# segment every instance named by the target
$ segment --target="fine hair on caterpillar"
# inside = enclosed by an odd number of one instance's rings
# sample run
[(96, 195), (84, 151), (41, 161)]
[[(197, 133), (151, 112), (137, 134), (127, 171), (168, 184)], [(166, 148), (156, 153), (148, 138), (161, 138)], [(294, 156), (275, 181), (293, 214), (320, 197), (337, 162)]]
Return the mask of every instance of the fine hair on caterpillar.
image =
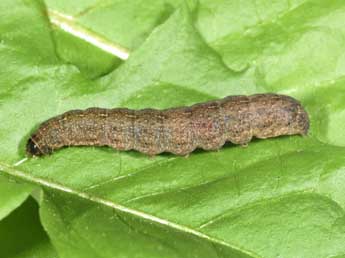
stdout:
[(187, 155), (197, 148), (201, 148), (205, 150), (219, 150), (227, 141), (237, 144), (244, 145), (250, 142), (253, 137), (263, 139), (282, 135), (307, 134), (309, 127), (309, 120), (308, 115), (300, 103), (295, 99), (288, 96), (268, 93), (270, 94), (259, 94), (248, 96), (229, 96), (222, 99), (197, 104), (187, 107), (181, 107), (162, 110), (151, 109), (133, 110), (122, 108), (107, 109), (101, 108), (91, 108), (84, 110), (72, 110), (52, 118), (42, 123), (28, 141), (26, 151), (29, 156), (39, 156), (50, 154), (54, 151), (66, 146), (108, 146), (118, 150), (135, 150), (152, 156), (164, 152), (169, 152), (179, 155)]

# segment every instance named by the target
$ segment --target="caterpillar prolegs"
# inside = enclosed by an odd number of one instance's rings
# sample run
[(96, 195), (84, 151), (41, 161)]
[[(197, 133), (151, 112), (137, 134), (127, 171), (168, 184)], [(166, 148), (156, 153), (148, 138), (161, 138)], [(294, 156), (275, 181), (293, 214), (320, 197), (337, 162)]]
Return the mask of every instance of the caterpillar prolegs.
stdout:
[(179, 155), (187, 155), (198, 147), (207, 150), (216, 150), (220, 148), (228, 141), (243, 145), (248, 143), (254, 137), (263, 139), (283, 135), (290, 135), (297, 134), (306, 135), (309, 128), (309, 120), (308, 115), (300, 103), (292, 97), (274, 94), (258, 94), (249, 96), (229, 96), (222, 99), (197, 104), (187, 107), (181, 107), (162, 110), (151, 109), (133, 110), (122, 108), (107, 109), (101, 108), (91, 108), (84, 110), (72, 110), (43, 122), (27, 142), (27, 154), (37, 156), (49, 154), (56, 150), (66, 146), (109, 146), (118, 150), (135, 150), (150, 155), (154, 155), (164, 152), (169, 152)]

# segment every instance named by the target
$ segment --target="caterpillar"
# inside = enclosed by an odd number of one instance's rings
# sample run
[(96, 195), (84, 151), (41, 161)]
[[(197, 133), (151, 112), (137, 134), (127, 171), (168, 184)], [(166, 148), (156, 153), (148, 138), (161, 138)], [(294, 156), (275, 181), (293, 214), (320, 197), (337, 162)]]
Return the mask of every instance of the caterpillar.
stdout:
[(162, 110), (150, 109), (134, 110), (123, 108), (106, 109), (102, 108), (91, 108), (84, 110), (72, 110), (52, 118), (42, 123), (37, 130), (30, 138), (27, 143), (26, 149), (28, 156), (39, 156), (50, 154), (56, 150), (66, 146), (109, 146), (118, 150), (135, 150), (150, 155), (154, 155), (164, 152), (168, 152), (178, 155), (186, 155), (192, 152), (197, 148), (201, 148), (205, 150), (219, 150), (228, 140), (234, 144), (246, 145), (254, 137), (263, 139), (282, 135), (307, 134), (309, 127), (309, 120), (308, 115), (300, 103), (290, 96), (267, 93), (248, 96), (229, 96), (222, 99), (197, 104), (187, 107), (181, 107)]

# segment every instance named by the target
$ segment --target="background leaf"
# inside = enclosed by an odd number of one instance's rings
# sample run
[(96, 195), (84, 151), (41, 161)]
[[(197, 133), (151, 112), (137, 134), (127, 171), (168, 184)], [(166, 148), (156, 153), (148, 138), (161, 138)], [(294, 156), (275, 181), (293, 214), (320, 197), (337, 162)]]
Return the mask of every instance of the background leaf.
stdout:
[(33, 188), (31, 185), (18, 184), (14, 182), (10, 182), (7, 177), (1, 176), (0, 177), (0, 220), (7, 216), (9, 213), (20, 205), (21, 205), (24, 200), (28, 197)]
[[(12, 1), (11, 12), (8, 11), (9, 1), (1, 1), (0, 6), (1, 25), (0, 26), (0, 54), (1, 58), (0, 67), (0, 116), (1, 126), (0, 135), (1, 139), (0, 150), (0, 154), (1, 160), (6, 160), (10, 165), (19, 160), (18, 150), (18, 146), (13, 145), (14, 141), (18, 143), (23, 136), (20, 125), (23, 125), (16, 118), (12, 119), (8, 119), (11, 115), (11, 111), (22, 98), (14, 93), (24, 90), (24, 84), (31, 84), (33, 78), (39, 78), (41, 76), (38, 65), (44, 69), (49, 70), (49, 65), (53, 65), (59, 63), (55, 55), (53, 43), (50, 39), (50, 32), (46, 18), (43, 14), (45, 9), (41, 2), (37, 1), (32, 1), (28, 2), (24, 5), (18, 3), (21, 1)], [(0, 193), (1, 198), (0, 207), (0, 220), (7, 215), (25, 200), (32, 190), (32, 187), (25, 184), (17, 185), (8, 181), (6, 177), (0, 176)], [(22, 105), (30, 106), (30, 101), (28, 98)], [(15, 13), (20, 13), (21, 19), (16, 18)], [(35, 38), (35, 43), (29, 38)]]
[[(180, 7), (141, 44), (119, 68), (97, 80), (89, 80), (72, 65), (65, 65), (54, 57), (45, 59), (48, 52), (39, 52), (32, 58), (27, 46), (35, 46), (42, 40), (53, 42), (45, 16), (41, 14), (41, 4), (23, 5), (18, 1), (19, 12), (8, 15), (5, 25), (16, 23), (15, 15), (23, 15), (23, 23), (36, 19), (35, 37), (27, 37), (30, 27), (23, 31), (20, 26), (12, 26), (11, 32), (17, 40), (4, 37), (6, 48), (1, 48), (9, 65), (4, 68), (11, 69), (12, 75), (0, 74), (0, 82), (5, 81), (1, 102), (0, 115), (7, 122), (0, 125), (2, 140), (0, 169), (9, 175), (42, 186), (44, 193), (40, 209), (41, 219), (60, 257), (113, 257), (115, 253), (119, 257), (340, 257), (345, 253), (344, 194), (344, 135), (340, 131), (345, 109), (341, 60), (342, 40), (341, 30), (334, 36), (339, 17), (343, 17), (343, 4), (333, 0), (324, 10), (322, 1), (300, 2), (286, 8), (274, 5), (264, 8), (264, 0), (254, 9), (272, 17), (280, 10), (288, 10), (286, 24), (294, 23), (300, 26), (298, 37), (289, 38), (290, 33), (280, 34), (273, 24), (269, 24), (254, 37), (251, 47), (256, 54), (261, 51), (260, 40), (276, 43), (275, 33), (282, 38), (280, 47), (266, 49), (263, 55), (247, 55), (248, 51), (241, 49), (237, 52), (223, 52), (210, 42), (200, 25), (207, 16), (202, 10), (212, 7), (214, 2), (203, 1), (192, 11), (185, 5)], [(246, 148), (227, 145), (218, 152), (195, 151), (188, 159), (165, 154), (151, 158), (136, 152), (117, 152), (108, 148), (66, 148), (47, 157), (30, 160), (15, 168), (12, 164), (25, 156), (24, 147), (29, 135), (42, 121), (67, 110), (92, 106), (141, 108), (150, 107), (163, 108), (185, 105), (233, 94), (250, 94), (267, 91), (287, 93), (300, 99), (310, 114), (311, 131), (308, 137), (283, 137), (267, 140), (255, 140)], [(223, 2), (218, 2), (219, 8), (215, 8), (215, 17), (229, 17)], [(233, 66), (227, 61), (236, 55), (242, 55), (246, 63)], [(225, 44), (245, 45), (241, 34)], [(313, 19), (301, 18), (300, 13), (313, 7)], [(18, 54), (8, 49), (20, 49), (24, 61), (16, 63)], [(238, 6), (232, 13), (243, 9), (251, 13), (251, 6)], [(319, 64), (333, 64), (335, 60), (340, 61), (337, 69)], [(331, 53), (312, 51), (314, 45)], [(11, 76), (18, 80), (15, 85), (11, 80)], [(253, 28), (262, 26), (254, 21)], [(308, 58), (317, 62), (307, 63)], [(232, 32), (225, 31), (225, 37)], [(322, 40), (315, 40), (322, 34)]]
[(232, 69), (238, 71), (248, 68), (254, 69), (256, 82), (264, 87), (266, 91), (280, 92), (306, 98), (317, 105), (314, 114), (319, 114), (318, 123), (323, 123), (323, 129), (315, 137), (331, 143), (344, 146), (344, 133), (338, 129), (340, 125), (345, 123), (345, 117), (342, 105), (338, 102), (344, 99), (344, 90), (340, 90), (344, 83), (345, 68), (344, 41), (345, 32), (343, 25), (345, 13), (345, 7), (343, 2), (336, 0), (326, 2), (321, 0), (307, 1), (303, 0), (289, 1), (228, 1), (217, 1), (201, 0), (198, 7), (196, 25), (208, 44), (218, 51), (227, 65)]
[[(47, 3), (49, 10), (50, 18), (55, 26), (53, 26), (56, 44), (58, 53), (61, 58), (78, 66), (85, 75), (92, 78), (102, 75), (117, 67), (122, 61), (127, 59), (126, 54), (137, 48), (146, 38), (155, 27), (165, 21), (182, 1), (159, 0), (149, 2), (140, 0), (130, 1), (84, 1), (64, 1), (48, 0)], [(113, 54), (106, 49), (100, 50), (97, 46), (82, 39), (72, 33), (67, 33), (59, 21), (65, 20), (66, 16), (68, 24), (88, 37), (105, 41), (109, 48), (113, 47), (122, 49), (124, 56)]]
[(27, 258), (31, 257), (42, 258), (57, 258), (57, 255), (41, 225), (38, 216), (38, 204), (30, 197), (22, 206), (15, 210), (12, 214), (2, 221), (0, 223), (0, 239), (1, 257), (8, 258)]

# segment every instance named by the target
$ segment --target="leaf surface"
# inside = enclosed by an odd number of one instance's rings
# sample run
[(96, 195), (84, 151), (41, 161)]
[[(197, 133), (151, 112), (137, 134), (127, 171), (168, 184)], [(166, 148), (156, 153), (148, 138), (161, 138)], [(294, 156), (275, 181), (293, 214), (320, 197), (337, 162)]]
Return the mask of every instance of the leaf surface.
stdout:
[(65, 1), (47, 0), (47, 5), (49, 9), (49, 14), (54, 30), (54, 36), (59, 56), (66, 61), (75, 64), (87, 77), (94, 78), (104, 74), (118, 67), (123, 61), (127, 59), (130, 52), (140, 46), (154, 28), (165, 21), (182, 1), (172, 1), (168, 0), (150, 1), (137, 0), (131, 1), (96, 1), (92, 0), (84, 1)]

